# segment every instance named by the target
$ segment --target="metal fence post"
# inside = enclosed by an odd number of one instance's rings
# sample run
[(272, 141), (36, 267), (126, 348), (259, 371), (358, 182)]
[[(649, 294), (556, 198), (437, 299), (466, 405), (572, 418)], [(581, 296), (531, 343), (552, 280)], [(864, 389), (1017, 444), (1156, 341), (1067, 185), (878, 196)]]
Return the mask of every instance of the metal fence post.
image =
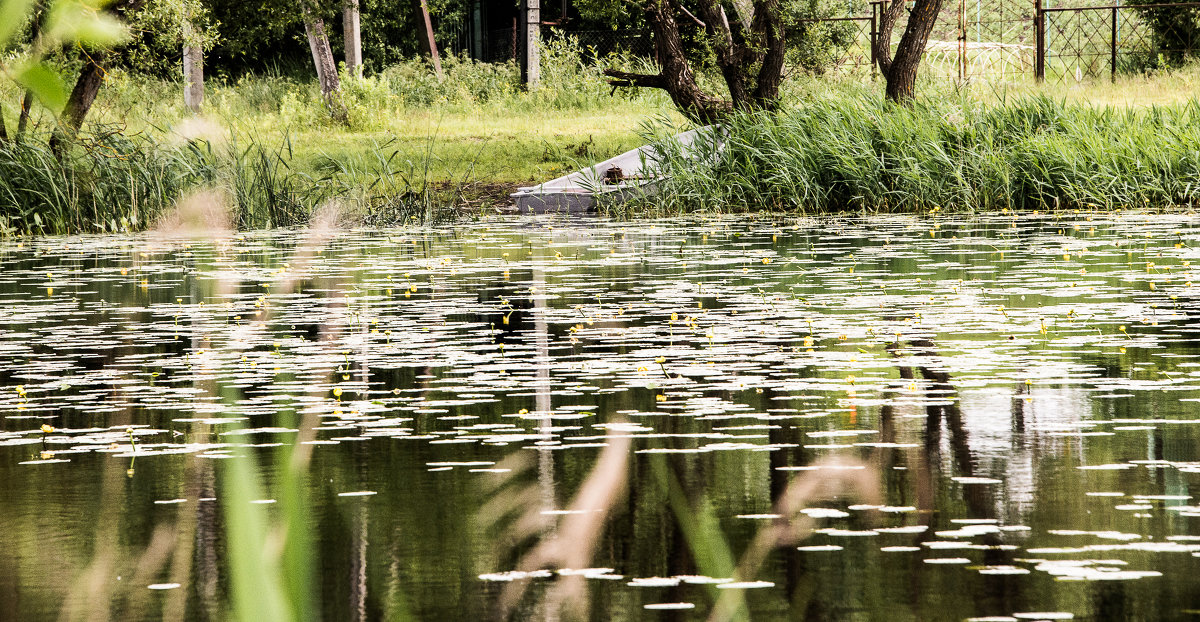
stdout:
[(524, 76), (526, 87), (530, 89), (536, 89), (540, 81), (540, 50), (541, 42), (540, 27), (541, 23), (540, 0), (525, 0), (525, 12), (526, 20), (525, 35), (526, 39), (525, 43)]
[(872, 73), (873, 77), (878, 75), (878, 65), (876, 51), (876, 44), (878, 36), (878, 10), (879, 6), (877, 2), (871, 2), (871, 20), (870, 43), (870, 56), (872, 68)]
[(967, 60), (966, 56), (967, 46), (967, 36), (965, 0), (959, 0), (959, 22), (958, 45), (958, 70), (960, 83), (965, 83), (967, 78)]
[(1035, 77), (1038, 82), (1044, 82), (1045, 78), (1045, 14), (1043, 4), (1043, 0), (1035, 0), (1035, 25), (1036, 29), (1035, 73)]
[(1111, 52), (1110, 63), (1110, 81), (1115, 82), (1117, 70), (1117, 58), (1118, 8), (1113, 6), (1111, 12), (1111, 16), (1112, 20), (1111, 25), (1110, 54)]

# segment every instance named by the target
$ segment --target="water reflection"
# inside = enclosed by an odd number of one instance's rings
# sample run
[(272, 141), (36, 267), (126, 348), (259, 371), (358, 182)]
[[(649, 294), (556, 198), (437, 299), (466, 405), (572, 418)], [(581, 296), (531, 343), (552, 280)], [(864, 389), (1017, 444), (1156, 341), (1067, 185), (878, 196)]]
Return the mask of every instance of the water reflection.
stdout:
[[(457, 619), (509, 613), (512, 618), (648, 618), (955, 619), (1043, 612), (1086, 617), (1174, 618), (1196, 596), (1193, 479), (1200, 470), (1191, 261), (1197, 232), (1183, 217), (1080, 215), (1054, 217), (743, 222), (579, 223), (540, 219), (426, 230), (247, 234), (206, 243), (71, 237), (0, 245), (0, 461), (5, 531), (0, 534), (0, 615), (24, 619), (91, 617), (225, 619), (231, 603), (229, 508), (222, 466), (247, 455), (262, 469), (265, 491), (278, 490), (290, 469), (303, 472), (309, 554), (321, 586), (307, 606), (330, 619)], [(275, 494), (264, 514), (277, 526), (287, 497)]]

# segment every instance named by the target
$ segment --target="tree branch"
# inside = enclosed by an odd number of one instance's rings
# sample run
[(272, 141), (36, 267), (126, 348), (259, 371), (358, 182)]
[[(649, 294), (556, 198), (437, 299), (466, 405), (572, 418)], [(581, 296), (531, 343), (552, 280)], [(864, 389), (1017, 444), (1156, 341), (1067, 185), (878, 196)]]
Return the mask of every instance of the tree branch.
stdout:
[(875, 56), (880, 70), (885, 76), (889, 74), (892, 62), (891, 43), (892, 32), (897, 21), (903, 12), (906, 4), (905, 0), (893, 0), (881, 14), (875, 44)]
[(685, 7), (681, 4), (677, 5), (679, 9), (699, 26), (702, 28), (707, 28), (706, 24), (698, 18)]
[(785, 25), (781, 15), (781, 8), (779, 0), (757, 0), (755, 4), (755, 20), (762, 20), (757, 24), (764, 38), (765, 49), (756, 79), (753, 97), (755, 105), (771, 109), (777, 104), (778, 92), (782, 75), (786, 51)]
[(643, 74), (627, 72), (611, 69), (605, 69), (602, 74), (615, 79), (609, 80), (609, 84), (615, 87), (641, 87), (667, 89), (667, 84), (662, 74)]

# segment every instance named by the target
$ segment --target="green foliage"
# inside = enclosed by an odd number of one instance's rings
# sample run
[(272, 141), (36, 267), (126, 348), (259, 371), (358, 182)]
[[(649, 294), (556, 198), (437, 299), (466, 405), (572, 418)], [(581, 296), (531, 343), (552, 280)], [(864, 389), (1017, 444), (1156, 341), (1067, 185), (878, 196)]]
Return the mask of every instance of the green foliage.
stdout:
[(607, 0), (574, 0), (574, 6), (579, 12), (581, 17), (588, 26), (599, 28), (607, 27), (615, 30), (624, 29), (647, 28), (644, 13), (639, 7), (630, 3)]
[(663, 168), (673, 176), (656, 202), (665, 211), (719, 210), (726, 211), (776, 210), (830, 212), (853, 210), (879, 211), (960, 210), (1030, 210), (1102, 207), (1111, 209), (1200, 205), (1200, 152), (1200, 102), (1146, 109), (1117, 109), (1067, 104), (1043, 96), (991, 105), (960, 101), (921, 101), (908, 106), (893, 106), (869, 94), (813, 101), (780, 115), (747, 114), (732, 118), (722, 147), (713, 142), (703, 145), (698, 163), (676, 150)]
[[(127, 39), (127, 30), (117, 18), (101, 10), (99, 3), (89, 0), (55, 0), (48, 5), (44, 28), (37, 42), (10, 66), (0, 60), (0, 74), (14, 77), (19, 84), (34, 93), (43, 104), (57, 112), (66, 100), (66, 88), (57, 74), (41, 62), (45, 52), (72, 42), (91, 47), (110, 46)], [(32, 0), (0, 0), (0, 50), (17, 37), (18, 32), (29, 24), (28, 16), (33, 5)]]
[[(303, 61), (308, 50), (303, 40), (303, 31), (298, 4), (293, 0), (262, 0), (254, 2), (244, 2), (240, 0), (209, 0), (208, 5), (212, 17), (218, 24), (219, 37), (205, 63), (218, 71), (238, 70), (247, 67), (262, 68), (264, 57), (277, 61), (282, 58), (298, 57)], [(264, 50), (271, 50), (269, 55), (263, 54)]]
[(139, 35), (122, 50), (123, 63), (133, 71), (162, 77), (177, 76), (181, 62), (182, 46), (186, 44), (200, 47), (207, 50), (213, 48), (219, 40), (219, 25), (201, 0), (150, 0), (142, 7), (128, 15), (129, 27)]
[[(445, 78), (439, 81), (426, 59), (413, 59), (389, 66), (378, 74), (375, 84), (383, 85), (386, 91), (372, 90), (376, 96), (393, 97), (404, 106), (417, 107), (452, 104), (479, 104), (510, 98), (521, 88), (519, 71), (514, 63), (480, 63), (464, 57), (448, 55), (441, 59)], [(362, 85), (370, 83), (369, 78), (347, 81), (347, 94), (360, 110), (373, 100), (363, 96)]]
[[(417, 22), (417, 15), (411, 2), (395, 2), (395, 0), (360, 0), (361, 14), (360, 19), (364, 67), (370, 71), (378, 71), (416, 55), (420, 52), (421, 48), (418, 37)], [(447, 33), (437, 33), (441, 36)]]
[[(602, 67), (636, 68), (640, 60), (615, 55), (600, 63), (584, 62), (585, 53), (572, 36), (560, 36), (547, 39), (541, 53), (541, 86), (528, 92), (522, 84), (518, 67), (513, 63), (483, 63), (461, 56), (449, 55), (443, 58), (444, 79), (438, 80), (425, 58), (411, 59), (388, 67), (373, 77), (359, 78), (344, 75), (343, 84), (353, 123), (370, 123), (369, 117), (383, 107), (400, 106), (418, 108), (434, 106), (526, 106), (533, 105), (555, 109), (585, 109), (608, 105), (613, 95), (602, 74)], [(635, 91), (617, 91), (617, 97), (640, 97)]]
[(65, 106), (67, 95), (67, 88), (60, 75), (56, 71), (44, 64), (25, 64), (13, 78), (20, 86), (27, 89), (45, 106), (50, 110), (57, 113)]
[(84, 0), (60, 0), (49, 5), (46, 27), (41, 36), (49, 42), (64, 42), (75, 41), (87, 46), (102, 47), (113, 45), (128, 39), (128, 30), (113, 14), (101, 10), (107, 3)]
[(832, 21), (817, 22), (812, 20), (862, 15), (863, 9), (859, 2), (840, 0), (792, 0), (784, 4), (785, 22), (788, 26), (788, 60), (790, 65), (799, 67), (813, 73), (822, 73), (839, 60), (856, 42), (862, 22), (844, 21)]
[[(1168, 67), (1178, 67), (1200, 56), (1200, 6), (1157, 7), (1140, 7), (1135, 9), (1137, 14), (1152, 33), (1152, 48), (1141, 58), (1135, 59), (1134, 67), (1140, 69), (1160, 69)], [(1129, 0), (1126, 4), (1135, 5), (1164, 4), (1158, 0)]]
[(32, 0), (0, 0), (0, 46), (4, 45), (16, 35), (18, 31), (27, 21), (27, 17), (32, 4)]

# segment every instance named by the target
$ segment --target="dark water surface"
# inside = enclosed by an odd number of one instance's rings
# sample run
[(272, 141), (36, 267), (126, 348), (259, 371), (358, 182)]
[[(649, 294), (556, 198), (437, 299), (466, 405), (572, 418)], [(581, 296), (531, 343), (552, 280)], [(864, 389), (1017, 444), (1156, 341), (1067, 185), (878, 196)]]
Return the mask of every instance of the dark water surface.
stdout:
[[(1190, 619), (1200, 607), (1200, 437), (1200, 288), (1193, 287), (1191, 261), (1200, 260), (1200, 228), (1186, 216), (1068, 214), (1021, 218), (613, 222), (522, 219), (416, 230), (248, 234), (225, 240), (181, 242), (142, 237), (79, 237), (0, 242), (0, 619), (228, 619), (236, 584), (230, 561), (256, 541), (310, 565), (319, 589), (302, 607), (327, 619), (487, 620), (507, 601), (518, 619), (568, 619), (556, 601), (584, 607), (593, 620), (705, 619), (725, 612), (758, 620)], [(269, 533), (237, 540), (238, 516), (263, 519)], [(303, 472), (300, 503), (288, 491), (287, 460)], [(265, 565), (251, 568), (254, 578), (304, 576)], [(245, 475), (259, 464), (264, 486)]]

